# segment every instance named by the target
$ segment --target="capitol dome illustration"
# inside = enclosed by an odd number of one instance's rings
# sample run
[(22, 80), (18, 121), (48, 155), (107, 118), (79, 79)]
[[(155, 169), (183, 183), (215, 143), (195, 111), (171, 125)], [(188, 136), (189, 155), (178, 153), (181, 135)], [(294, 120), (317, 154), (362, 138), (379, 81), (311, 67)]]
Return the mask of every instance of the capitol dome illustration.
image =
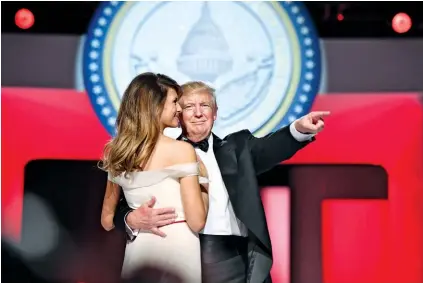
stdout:
[(219, 27), (214, 23), (210, 13), (209, 5), (205, 2), (202, 7), (200, 18), (193, 26), (189, 32), (181, 48), (181, 52), (179, 57), (177, 60), (177, 67), (180, 72), (188, 76), (193, 80), (199, 80), (213, 82), (217, 79), (218, 76), (224, 74), (232, 69), (233, 61), (229, 51), (229, 47), (223, 34)]

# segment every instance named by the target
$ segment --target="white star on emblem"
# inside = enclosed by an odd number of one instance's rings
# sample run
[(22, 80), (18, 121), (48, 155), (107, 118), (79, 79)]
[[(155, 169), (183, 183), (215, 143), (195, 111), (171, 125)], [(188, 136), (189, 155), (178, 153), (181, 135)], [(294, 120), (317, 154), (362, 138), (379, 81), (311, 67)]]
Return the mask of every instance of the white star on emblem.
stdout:
[(308, 92), (312, 89), (311, 88), (310, 84), (304, 84), (302, 89), (306, 92)]
[(311, 72), (307, 72), (305, 75), (306, 80), (310, 80), (309, 81), (313, 79), (314, 77), (312, 73)]
[(110, 117), (108, 120), (108, 124), (111, 126), (113, 126), (114, 125), (116, 120), (115, 117)]
[(90, 79), (93, 83), (97, 83), (99, 80), (99, 76), (96, 74), (92, 74), (94, 75), (91, 75)]
[(288, 118), (289, 122), (294, 122), (296, 118), (294, 117), (296, 116), (289, 116)]
[(89, 69), (92, 71), (96, 71), (98, 69), (98, 65), (95, 63), (90, 63), (89, 65)]
[(297, 13), (299, 12), (299, 8), (297, 6), (293, 6), (291, 9), (292, 13), (296, 14)]
[(95, 86), (93, 89), (93, 93), (96, 94), (100, 94), (102, 92), (102, 88), (99, 86)]
[(312, 61), (308, 61), (306, 62), (306, 66), (309, 70), (310, 69), (314, 68), (314, 62)]
[(98, 57), (98, 52), (94, 51), (91, 51), (89, 55), (91, 59), (97, 59)]
[(313, 57), (314, 55), (314, 53), (312, 49), (308, 49), (308, 51), (307, 49), (305, 53), (307, 57)]
[(104, 105), (106, 101), (106, 100), (103, 96), (99, 96), (101, 97), (98, 97), (96, 101), (98, 103), (96, 104), (103, 105)]
[(311, 45), (312, 43), (312, 42), (311, 38), (307, 37), (306, 39), (305, 37), (304, 44), (307, 45)]
[(103, 31), (99, 28), (96, 28), (94, 31), (94, 35), (97, 37), (101, 37), (103, 35)]
[(304, 103), (308, 100), (306, 95), (301, 95), (299, 98), (299, 100), (303, 103)]
[(302, 27), (301, 29), (301, 33), (304, 35), (308, 34), (309, 33), (309, 29), (306, 27)]
[(300, 113), (303, 111), (303, 107), (299, 105), (296, 105), (294, 109), (295, 112), (299, 114)]
[(93, 48), (97, 48), (101, 45), (100, 44), (99, 40), (95, 39), (93, 40), (92, 40), (91, 45)]
[(105, 26), (107, 22), (105, 18), (101, 17), (98, 21), (98, 24), (101, 26)]
[(105, 106), (102, 110), (102, 114), (106, 116), (110, 115), (111, 111), (110, 108), (106, 107)]
[(304, 17), (300, 16), (298, 17), (297, 18), (297, 23), (299, 24), (303, 24), (305, 20)]
[(112, 11), (112, 9), (108, 7), (104, 9), (104, 14), (108, 16), (111, 15)]

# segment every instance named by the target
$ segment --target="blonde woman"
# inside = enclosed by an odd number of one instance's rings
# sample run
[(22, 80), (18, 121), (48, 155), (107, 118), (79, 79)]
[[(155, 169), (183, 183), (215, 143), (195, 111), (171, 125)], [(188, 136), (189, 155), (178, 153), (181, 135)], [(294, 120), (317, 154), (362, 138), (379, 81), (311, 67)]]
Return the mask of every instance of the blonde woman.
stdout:
[[(103, 206), (101, 221), (104, 228), (110, 231), (113, 227), (113, 217), (118, 200), (121, 186), (129, 206), (135, 209), (150, 199), (153, 194), (156, 199), (156, 207), (172, 207), (176, 209), (177, 217), (174, 223), (161, 228), (168, 236), (163, 238), (147, 232), (139, 233), (135, 240), (127, 242), (122, 272), (123, 278), (132, 278), (138, 270), (146, 266), (156, 266), (179, 277), (185, 283), (197, 283), (201, 281), (200, 245), (198, 234), (204, 227), (208, 210), (207, 185), (199, 185), (199, 176), (207, 177), (206, 170), (200, 168), (194, 148), (188, 143), (166, 137), (163, 132), (166, 127), (178, 127), (181, 108), (178, 103), (178, 99), (181, 94), (180, 86), (172, 79), (161, 74), (145, 73), (134, 78), (123, 95), (117, 119), (117, 134), (105, 147), (101, 168), (108, 172), (108, 181)], [(161, 279), (154, 282), (168, 282), (164, 273)]]

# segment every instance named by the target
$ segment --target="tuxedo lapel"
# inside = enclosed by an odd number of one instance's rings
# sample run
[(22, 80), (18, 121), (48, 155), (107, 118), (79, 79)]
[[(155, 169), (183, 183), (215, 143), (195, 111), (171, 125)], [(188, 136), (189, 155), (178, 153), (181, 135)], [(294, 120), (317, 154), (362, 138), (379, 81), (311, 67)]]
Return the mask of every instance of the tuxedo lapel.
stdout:
[(213, 151), (218, 164), (222, 175), (227, 175), (236, 174), (238, 168), (237, 164), (237, 160), (234, 146), (226, 141), (222, 140), (213, 134)]
[(233, 145), (222, 139), (213, 134), (213, 149), (215, 157), (217, 162), (224, 182), (230, 198), (230, 199), (236, 211), (236, 193), (238, 166), (235, 149)]
[(218, 164), (222, 175), (229, 175), (237, 173), (237, 160), (234, 146), (226, 141), (221, 139), (213, 134), (213, 151)]

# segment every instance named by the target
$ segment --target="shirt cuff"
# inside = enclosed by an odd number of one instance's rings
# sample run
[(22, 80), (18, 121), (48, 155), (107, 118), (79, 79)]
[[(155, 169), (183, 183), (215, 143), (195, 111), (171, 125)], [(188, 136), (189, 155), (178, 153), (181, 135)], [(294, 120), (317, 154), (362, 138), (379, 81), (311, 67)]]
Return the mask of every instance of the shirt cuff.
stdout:
[(126, 220), (127, 215), (132, 211), (128, 211), (125, 215), (124, 220), (126, 231), (130, 239), (132, 240), (136, 237), (137, 237), (139, 233), (139, 229), (136, 229), (132, 230), (127, 223)]
[(294, 122), (290, 124), (290, 130), (291, 134), (298, 142), (302, 142), (311, 140), (315, 135), (316, 134), (304, 134), (298, 131), (295, 127), (295, 122)]

